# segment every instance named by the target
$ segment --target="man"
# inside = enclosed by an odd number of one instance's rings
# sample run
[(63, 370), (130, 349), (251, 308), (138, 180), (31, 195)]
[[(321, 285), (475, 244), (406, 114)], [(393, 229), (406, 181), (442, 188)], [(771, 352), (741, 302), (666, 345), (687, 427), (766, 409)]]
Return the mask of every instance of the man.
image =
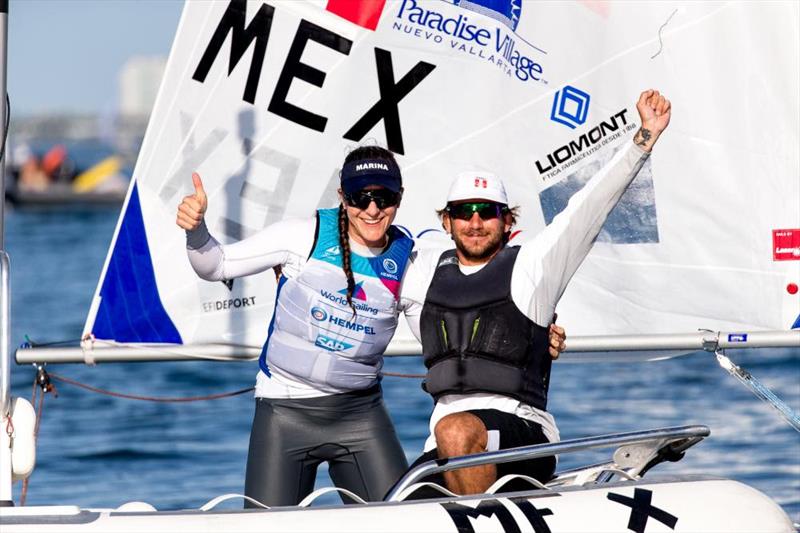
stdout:
[[(551, 361), (548, 351), (548, 327), (567, 284), (591, 248), (592, 243), (608, 215), (640, 169), (670, 119), (670, 102), (654, 90), (643, 91), (637, 104), (642, 126), (631, 143), (625, 147), (571, 199), (566, 209), (534, 239), (514, 248), (506, 245), (516, 213), (510, 206), (502, 181), (488, 173), (464, 173), (453, 182), (445, 207), (440, 213), (444, 227), (455, 242), (455, 249), (439, 254), (420, 250), (406, 279), (403, 294), (424, 304), (418, 322), (427, 372), (424, 388), (434, 396), (435, 407), (430, 419), (431, 435), (418, 462), (553, 441), (559, 438), (555, 422), (546, 409)], [(555, 457), (520, 462), (481, 466), (446, 472), (443, 479), (449, 489), (459, 494), (483, 493), (497, 478), (509, 473), (524, 474), (546, 482), (555, 470)]]

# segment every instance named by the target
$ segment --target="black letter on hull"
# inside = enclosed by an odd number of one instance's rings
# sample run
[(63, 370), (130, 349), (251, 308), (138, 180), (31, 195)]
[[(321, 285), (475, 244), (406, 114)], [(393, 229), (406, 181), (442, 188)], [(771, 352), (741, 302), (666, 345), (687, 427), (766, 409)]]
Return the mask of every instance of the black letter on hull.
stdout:
[(229, 76), (252, 42), (256, 41), (252, 59), (243, 97), (244, 100), (252, 104), (255, 102), (256, 93), (273, 19), (274, 8), (266, 4), (261, 6), (249, 25), (245, 29), (246, 11), (246, 0), (231, 0), (204, 53), (192, 77), (196, 81), (203, 83), (228, 34), (232, 34), (228, 74)]
[(671, 529), (675, 528), (678, 518), (661, 509), (651, 505), (652, 495), (652, 491), (645, 489), (636, 488), (634, 491), (634, 497), (630, 498), (626, 496), (614, 493), (608, 493), (607, 498), (612, 501), (622, 504), (631, 508), (631, 513), (627, 527), (628, 529), (637, 533), (644, 533), (649, 518), (653, 518)]
[(301, 20), (299, 26), (269, 105), (268, 110), (278, 115), (301, 125), (320, 132), (324, 131), (327, 122), (327, 118), (310, 112), (288, 103), (286, 99), (293, 79), (298, 78), (321, 88), (326, 77), (326, 73), (301, 62), (302, 55), (308, 40), (312, 40), (345, 55), (349, 54), (353, 42), (339, 35), (305, 20)]
[(375, 54), (378, 77), (380, 100), (376, 103), (344, 134), (344, 138), (355, 141), (359, 141), (383, 118), (388, 149), (399, 154), (404, 154), (404, 148), (397, 104), (434, 69), (436, 65), (420, 61), (395, 85), (394, 79), (391, 52), (375, 47)]
[[(476, 519), (481, 516), (488, 517), (497, 517), (503, 530), (507, 533), (520, 533), (522, 529), (507, 507), (497, 500), (484, 500), (474, 508), (456, 503), (441, 503), (442, 507), (448, 512), (459, 533), (475, 533), (470, 519)], [(554, 514), (548, 509), (538, 509), (529, 502), (522, 498), (509, 500), (518, 507), (526, 517), (536, 533), (550, 533), (550, 529), (542, 517)]]

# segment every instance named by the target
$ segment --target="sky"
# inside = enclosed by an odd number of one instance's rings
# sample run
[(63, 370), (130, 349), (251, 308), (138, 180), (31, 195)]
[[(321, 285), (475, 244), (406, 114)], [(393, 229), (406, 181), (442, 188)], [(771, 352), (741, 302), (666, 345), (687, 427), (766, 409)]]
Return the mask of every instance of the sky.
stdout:
[(13, 116), (52, 113), (112, 113), (116, 106), (119, 70), (131, 56), (168, 56), (183, 6), (183, 0), (11, 0), (9, 8), (8, 89)]

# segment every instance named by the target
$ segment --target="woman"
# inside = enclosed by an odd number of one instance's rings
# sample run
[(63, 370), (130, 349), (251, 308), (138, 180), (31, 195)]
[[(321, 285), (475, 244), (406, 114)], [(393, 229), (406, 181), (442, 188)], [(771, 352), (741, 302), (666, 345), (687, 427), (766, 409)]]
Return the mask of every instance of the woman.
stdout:
[(327, 460), (332, 482), (368, 500), (379, 500), (408, 467), (405, 456), (382, 400), (379, 375), (383, 353), (396, 328), (398, 313), (413, 305), (401, 298), (400, 287), (414, 243), (392, 225), (403, 194), (401, 172), (391, 152), (375, 145), (354, 149), (345, 159), (341, 174), (340, 207), (318, 211), (314, 219), (281, 221), (240, 242), (223, 247), (211, 237), (202, 219), (208, 203), (199, 176), (193, 175), (196, 193), (184, 199), (178, 210), (177, 225), (187, 230), (187, 245), (190, 262), (200, 277), (209, 280), (224, 280), (280, 267), (275, 313), (259, 362), (256, 390), (256, 408), (250, 440), (245, 487), (246, 495), (268, 506), (295, 505), (313, 489), (317, 466)]
[(375, 145), (355, 149), (346, 157), (341, 174), (340, 207), (318, 211), (314, 219), (281, 221), (240, 242), (222, 247), (209, 235), (202, 218), (208, 204), (198, 175), (193, 176), (196, 193), (184, 199), (178, 210), (178, 225), (187, 230), (188, 255), (198, 275), (207, 280), (231, 279), (280, 266), (281, 271), (274, 317), (260, 358), (256, 389), (256, 408), (248, 454), (245, 494), (266, 505), (295, 505), (313, 489), (317, 465), (328, 460), (332, 482), (370, 500), (379, 500), (407, 468), (406, 458), (382, 400), (379, 377), (383, 353), (397, 326), (397, 312), (403, 308), (398, 290), (414, 242), (391, 225), (402, 197), (402, 177), (392, 153)]

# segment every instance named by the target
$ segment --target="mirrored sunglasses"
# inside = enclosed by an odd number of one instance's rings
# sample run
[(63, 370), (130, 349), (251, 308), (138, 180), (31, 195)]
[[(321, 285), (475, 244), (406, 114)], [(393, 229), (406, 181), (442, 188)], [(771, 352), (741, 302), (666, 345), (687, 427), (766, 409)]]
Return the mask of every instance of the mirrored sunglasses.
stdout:
[(462, 220), (470, 220), (474, 213), (478, 213), (479, 217), (483, 220), (489, 220), (500, 217), (504, 213), (508, 212), (508, 207), (502, 204), (491, 202), (469, 202), (467, 203), (453, 204), (446, 206), (446, 211), (450, 217)]
[(373, 200), (379, 209), (383, 209), (395, 206), (399, 204), (401, 196), (400, 192), (396, 192), (386, 189), (377, 189), (373, 190), (364, 190), (358, 191), (344, 195), (345, 202), (350, 206), (360, 209), (367, 209)]

